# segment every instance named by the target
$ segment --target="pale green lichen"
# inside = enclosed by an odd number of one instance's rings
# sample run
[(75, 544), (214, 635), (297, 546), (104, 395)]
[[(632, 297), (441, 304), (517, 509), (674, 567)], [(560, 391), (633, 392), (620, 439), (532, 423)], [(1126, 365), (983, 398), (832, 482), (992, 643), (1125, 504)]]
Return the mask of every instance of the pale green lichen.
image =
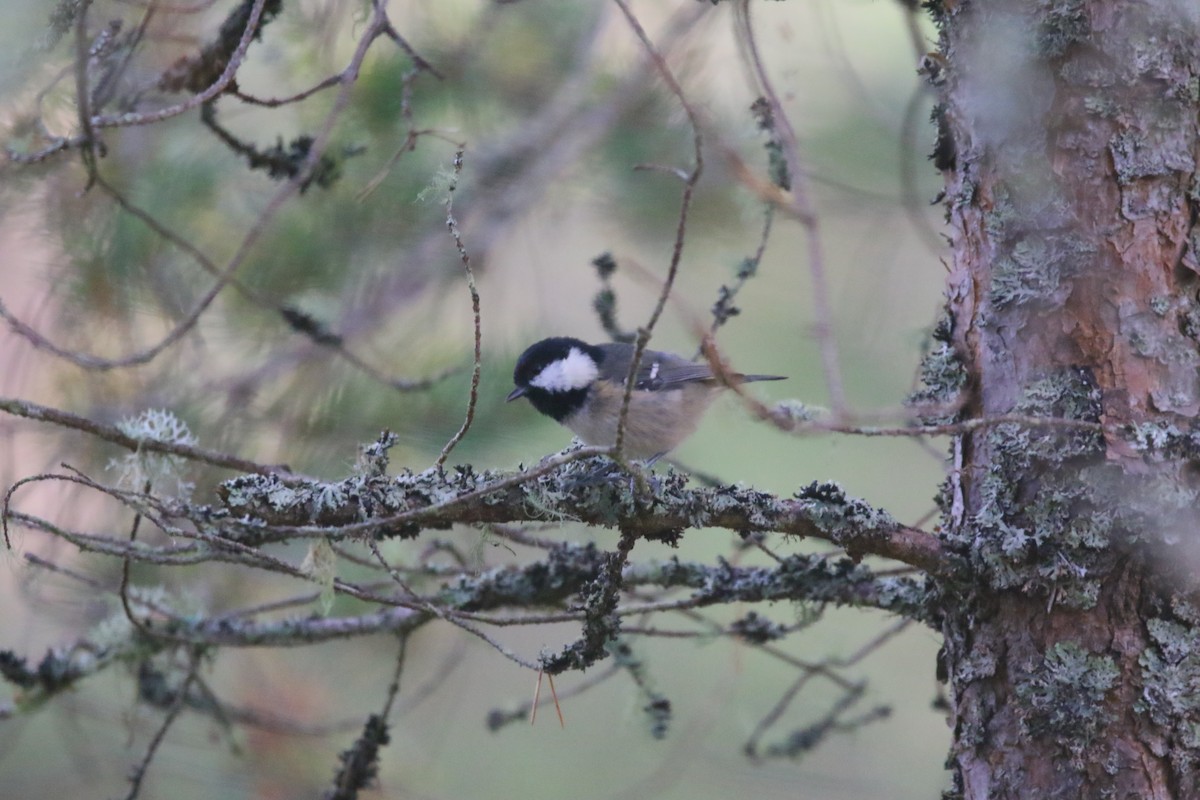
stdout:
[[(920, 375), (921, 387), (906, 398), (905, 403), (921, 411), (920, 421), (925, 424), (944, 424), (953, 422), (957, 415), (956, 409), (957, 402), (968, 381), (968, 374), (962, 358), (953, 345), (953, 315), (944, 309), (932, 331), (920, 365)], [(938, 408), (945, 409), (940, 411), (932, 410)]]
[(1043, 4), (1043, 10), (1037, 26), (1035, 45), (1040, 56), (1047, 59), (1061, 58), (1074, 45), (1087, 41), (1091, 30), (1090, 23), (1083, 0), (1056, 0), (1047, 4)]
[[(188, 463), (182, 456), (140, 448), (135, 452), (110, 460), (107, 468), (119, 472), (118, 485), (129, 490), (142, 491), (148, 486), (158, 494), (189, 498), (195, 485), (187, 479)], [(134, 416), (123, 419), (115, 426), (125, 435), (140, 441), (152, 441), (175, 445), (196, 446), (197, 440), (186, 424), (169, 411), (160, 409), (148, 409)]]
[(975, 645), (967, 655), (956, 662), (954, 671), (956, 685), (965, 686), (980, 680), (990, 678), (996, 674), (998, 662), (995, 653), (985, 644), (981, 643)]
[(1171, 731), (1171, 739), (1158, 754), (1169, 756), (1174, 767), (1186, 774), (1193, 774), (1200, 763), (1200, 653), (1200, 634), (1194, 624), (1156, 618), (1147, 621), (1145, 626), (1153, 642), (1139, 656), (1142, 690), (1141, 696), (1134, 706), (1135, 712), (1148, 716), (1155, 725)]
[[(994, 426), (985, 436), (990, 455), (988, 470), (979, 478), (979, 509), (953, 540), (968, 547), (972, 558), (981, 566), (991, 586), (998, 589), (1042, 590), (1053, 603), (1086, 609), (1096, 602), (1100, 561), (1109, 557), (1107, 549), (1115, 522), (1111, 505), (1117, 500), (1103, 488), (1108, 472), (1087, 469), (1103, 450), (1103, 437), (1095, 430), (1007, 423)], [(1013, 410), (1023, 415), (1096, 421), (1101, 413), (1100, 393), (1088, 372), (1071, 368), (1030, 383)]]
[(1021, 236), (993, 263), (989, 295), (995, 309), (1002, 309), (1008, 306), (1030, 304), (1046, 306), (1056, 305), (1067, 281), (1086, 269), (1095, 253), (1095, 245), (1072, 232), (1032, 231)]
[(1021, 704), (1021, 721), (1026, 732), (1035, 737), (1046, 738), (1068, 748), (1074, 757), (1079, 758), (1085, 749), (1114, 718), (1105, 703), (1107, 693), (1115, 686), (1121, 673), (1111, 656), (1091, 653), (1074, 641), (1057, 642), (1046, 651), (1042, 661), (1016, 682), (1016, 695)]
[(270, 506), (277, 510), (287, 509), (302, 500), (308, 494), (288, 485), (278, 484), (265, 494), (265, 498)]
[(1134, 423), (1126, 426), (1124, 432), (1127, 440), (1149, 460), (1179, 459), (1190, 461), (1200, 460), (1200, 427), (1194, 423), (1188, 430), (1184, 430), (1172, 423), (1162, 420)]
[(800, 501), (809, 517), (835, 543), (851, 549), (857, 544), (864, 545), (872, 534), (883, 536), (897, 527), (897, 523), (888, 512), (874, 507), (859, 499), (848, 497), (840, 486), (833, 482), (815, 482), (795, 494), (796, 499)]
[(793, 399), (781, 400), (771, 407), (771, 415), (773, 419), (788, 427), (814, 421), (828, 414), (827, 409), (808, 405), (798, 400)]

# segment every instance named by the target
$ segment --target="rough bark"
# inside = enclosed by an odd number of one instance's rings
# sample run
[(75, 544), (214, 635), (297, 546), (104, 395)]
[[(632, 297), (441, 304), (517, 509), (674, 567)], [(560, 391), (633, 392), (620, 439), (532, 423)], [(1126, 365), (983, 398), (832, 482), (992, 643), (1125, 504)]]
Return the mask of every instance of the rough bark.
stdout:
[(944, 543), (970, 560), (970, 577), (947, 585), (943, 668), (953, 691), (955, 796), (971, 798), (1089, 797), (1200, 798), (1200, 609), (1194, 581), (1200, 381), (1197, 220), (1200, 86), (1200, 5), (1192, 0), (1141, 2), (1121, 0), (967, 0), (936, 4), (941, 36), (939, 167), (943, 167), (953, 252), (942, 359), (959, 358), (960, 372), (942, 369), (964, 387), (966, 417), (1019, 413), (1101, 421), (1105, 433), (1002, 425), (964, 435), (954, 446), (955, 469), (945, 488)]

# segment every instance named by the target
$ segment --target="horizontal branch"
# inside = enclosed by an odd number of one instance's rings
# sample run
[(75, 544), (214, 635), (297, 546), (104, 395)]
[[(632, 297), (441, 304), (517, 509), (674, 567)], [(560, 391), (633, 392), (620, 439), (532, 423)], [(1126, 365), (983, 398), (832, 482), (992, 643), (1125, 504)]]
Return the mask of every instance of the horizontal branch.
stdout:
[(663, 474), (644, 475), (652, 493), (638, 493), (638, 482), (607, 459), (594, 457), (573, 459), (559, 455), (551, 470), (542, 465), (520, 473), (477, 472), (467, 466), (451, 471), (435, 469), (392, 477), (357, 476), (338, 482), (288, 481), (269, 475), (244, 475), (226, 482), (217, 490), (225, 504), (225, 521), (214, 519), (212, 509), (203, 509), (206, 524), (217, 524), (240, 543), (255, 544), (301, 538), (414, 537), (423, 529), (443, 529), (455, 524), (479, 524), (576, 521), (591, 525), (616, 528), (641, 538), (675, 542), (685, 529), (715, 527), (744, 533), (773, 532), (825, 540), (844, 548), (854, 560), (872, 554), (900, 561), (937, 575), (949, 570), (951, 558), (934, 535), (899, 524), (888, 513), (847, 495), (835, 483), (813, 483), (788, 498), (744, 487), (688, 488), (685, 474), (670, 470)]
[[(880, 608), (917, 620), (926, 620), (927, 591), (921, 578), (881, 575), (848, 559), (795, 553), (768, 567), (738, 566), (722, 560), (716, 565), (673, 559), (627, 564), (622, 571), (621, 584), (626, 587), (687, 588), (693, 590), (686, 607), (777, 601), (802, 602)], [(443, 587), (436, 602), (466, 613), (513, 607), (556, 606), (583, 590), (603, 571), (607, 554), (592, 544), (563, 543), (549, 551), (544, 560), (517, 568), (494, 569), (477, 575), (462, 575)], [(507, 620), (474, 616), (470, 618), (493, 624), (509, 624)], [(529, 624), (531, 617), (514, 617), (513, 624)], [(637, 613), (631, 608), (624, 608), (621, 616)]]
[(339, 639), (354, 638), (373, 634), (411, 632), (432, 619), (432, 614), (403, 607), (389, 607), (370, 613), (353, 616), (319, 618), (309, 614), (272, 621), (247, 620), (222, 618), (188, 621), (174, 619), (165, 624), (156, 622), (149, 630), (151, 635), (161, 635), (168, 639), (238, 647), (292, 647), (312, 645)]
[(147, 451), (171, 454), (228, 469), (244, 472), (266, 474), (282, 473), (290, 475), (290, 470), (284, 465), (266, 465), (217, 451), (191, 445), (146, 438), (130, 436), (115, 426), (104, 424), (83, 416), (23, 400), (8, 398), (0, 398), (0, 412), (41, 422), (46, 422), (84, 432), (135, 452)]
[(147, 617), (140, 622), (140, 629), (127, 625), (118, 633), (116, 629), (107, 631), (108, 638), (101, 645), (84, 637), (68, 647), (50, 648), (35, 668), (12, 650), (0, 650), (0, 678), (22, 689), (17, 709), (29, 711), (37, 708), (53, 697), (116, 664), (142, 664), (158, 652), (184, 642), (206, 646), (261, 647), (293, 647), (376, 634), (410, 632), (434, 618), (432, 614), (403, 607), (387, 607), (374, 612), (353, 616), (322, 618), (308, 614), (271, 621), (248, 620), (225, 617), (169, 617), (165, 622)]

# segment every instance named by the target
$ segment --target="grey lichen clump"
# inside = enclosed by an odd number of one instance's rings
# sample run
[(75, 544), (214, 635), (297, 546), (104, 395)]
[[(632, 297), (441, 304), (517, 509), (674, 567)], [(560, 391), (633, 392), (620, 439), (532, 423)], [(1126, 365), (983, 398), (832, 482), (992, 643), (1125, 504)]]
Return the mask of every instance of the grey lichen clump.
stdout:
[(1110, 656), (1089, 653), (1075, 642), (1065, 641), (1055, 644), (1046, 651), (1042, 662), (1016, 683), (1016, 695), (1019, 702), (1022, 726), (1032, 736), (1049, 738), (1056, 742), (1065, 743), (1075, 757), (1079, 758), (1101, 729), (1112, 721), (1112, 714), (1105, 704), (1106, 696), (1118, 680), (1119, 670)]
[(1200, 635), (1197, 631), (1200, 617), (1194, 605), (1176, 604), (1175, 615), (1187, 618), (1185, 622), (1159, 618), (1147, 620), (1146, 627), (1152, 641), (1139, 658), (1143, 690), (1140, 698), (1134, 707), (1137, 712), (1148, 716), (1155, 725), (1168, 728), (1172, 734), (1171, 741), (1158, 741), (1153, 745), (1157, 755), (1167, 755), (1179, 771), (1194, 780), (1200, 757), (1200, 695), (1196, 688), (1200, 683)]
[[(395, 477), (370, 474), (355, 475), (339, 481), (304, 481), (288, 480), (276, 475), (243, 475), (222, 483), (218, 490), (226, 511), (233, 515), (261, 521), (268, 526), (320, 526), (334, 528), (402, 514), (432, 507), (455, 500), (494, 481), (499, 474), (460, 467), (452, 470), (433, 469), (418, 473), (405, 473)], [(448, 523), (432, 519), (421, 522), (400, 520), (380, 531), (383, 536), (413, 537), (424, 528), (446, 528)], [(252, 544), (258, 536), (252, 530), (240, 539)], [(260, 533), (266, 537), (270, 532), (264, 528)], [(490, 499), (484, 498), (480, 502), (486, 505)]]
[[(976, 564), (994, 589), (1041, 590), (1051, 602), (1082, 609), (1094, 605), (1104, 564), (1116, 557), (1109, 548), (1120, 501), (1108, 486), (1111, 470), (1103, 464), (1104, 442), (1099, 430), (1008, 423), (994, 426), (984, 434), (991, 455), (986, 472), (979, 478), (978, 512), (952, 538)], [(1102, 409), (1099, 389), (1088, 370), (1070, 368), (1030, 384), (1013, 410), (1017, 414), (1098, 422)]]
[(881, 540), (899, 525), (887, 511), (872, 506), (861, 499), (848, 497), (837, 483), (815, 481), (794, 495), (804, 516), (811, 521), (826, 539), (844, 548), (851, 557), (856, 558), (875, 551)]
[(437, 529), (459, 524), (548, 521), (573, 521), (620, 529), (639, 538), (675, 543), (686, 529), (720, 527), (740, 531), (770, 531), (821, 538), (843, 546), (855, 557), (867, 554), (892, 555), (889, 539), (901, 526), (885, 512), (845, 494), (836, 484), (815, 482), (789, 499), (745, 487), (690, 488), (685, 474), (672, 470), (653, 474), (630, 471), (601, 456), (568, 461), (552, 470), (532, 474), (477, 471), (467, 466), (387, 477), (368, 473), (333, 482), (307, 481), (249, 474), (227, 481), (218, 489), (225, 508), (195, 510), (209, 522), (225, 519), (225, 535), (251, 545), (321, 532), (335, 539), (368, 532), (377, 537), (414, 537), (423, 529)]
[[(738, 602), (782, 601), (806, 601), (839, 605), (866, 606), (889, 610), (920, 621), (928, 619), (927, 594), (924, 582), (907, 578), (878, 577), (868, 568), (849, 559), (832, 559), (795, 554), (784, 559), (773, 568), (734, 567), (722, 559), (716, 566), (690, 570), (696, 597), (704, 605)], [(671, 572), (679, 575), (677, 562)]]
[(460, 576), (440, 592), (439, 599), (448, 605), (466, 611), (479, 611), (515, 605), (525, 608), (556, 605), (566, 598), (581, 591), (588, 582), (596, 578), (605, 564), (607, 555), (594, 544), (579, 544), (566, 542), (550, 550), (545, 559), (523, 567), (500, 567), (475, 576)]
[(1149, 460), (1185, 460), (1191, 462), (1200, 462), (1200, 424), (1192, 420), (1185, 430), (1167, 421), (1159, 420), (1151, 422), (1144, 422), (1128, 425), (1125, 431), (1127, 439)]
[(1075, 233), (1067, 231), (1025, 233), (1013, 243), (1006, 255), (996, 261), (992, 271), (991, 298), (995, 308), (1003, 308), (1011, 304), (1032, 304), (1036, 306), (1052, 306), (1058, 304), (1067, 288), (1065, 282), (1085, 269), (1095, 252), (1095, 246)]
[[(49, 648), (36, 667), (30, 667), (26, 660), (11, 650), (0, 650), (0, 677), (22, 690), (16, 706), (23, 711), (34, 710), (52, 698), (116, 664), (137, 665), (146, 664), (170, 644), (167, 640), (143, 636), (121, 612), (108, 617), (95, 626), (83, 637), (69, 646)], [(166, 593), (160, 590), (136, 593), (162, 607), (168, 600)]]
[(1044, 5), (1045, 10), (1040, 20), (1036, 36), (1036, 45), (1038, 54), (1045, 59), (1056, 59), (1062, 57), (1073, 45), (1087, 41), (1092, 28), (1082, 0), (1056, 0)]
[(944, 424), (954, 422), (958, 415), (959, 399), (968, 381), (968, 375), (963, 359), (954, 346), (953, 341), (954, 316), (948, 308), (943, 310), (930, 335), (930, 340), (920, 364), (921, 387), (906, 398), (906, 404), (916, 409), (923, 424)]
[(746, 615), (730, 624), (730, 630), (736, 633), (739, 638), (751, 644), (763, 644), (784, 638), (788, 633), (788, 627), (761, 615), (754, 611), (750, 611)]
[(990, 281), (985, 304), (980, 312), (979, 323), (992, 326), (997, 312), (1013, 308), (1034, 310), (1059, 307), (1071, 290), (1070, 279), (1088, 270), (1096, 249), (1094, 243), (1080, 234), (1072, 205), (1055, 184), (1045, 179), (1043, 169), (1049, 169), (1042, 153), (1017, 148), (1030, 163), (1020, 162), (1008, 176), (990, 187), (991, 201), (983, 216), (984, 229), (996, 255), (990, 269)]
[[(988, 295), (991, 310), (1001, 310), (1013, 306), (1027, 306), (1032, 309), (1058, 307), (1069, 290), (1068, 280), (1086, 270), (1095, 252), (1095, 245), (1079, 234), (1068, 203), (1054, 186), (1029, 177), (1021, 177), (993, 186), (993, 205), (985, 214), (985, 228), (998, 254), (991, 268), (991, 279)], [(990, 325), (989, 309), (984, 309), (981, 321)]]

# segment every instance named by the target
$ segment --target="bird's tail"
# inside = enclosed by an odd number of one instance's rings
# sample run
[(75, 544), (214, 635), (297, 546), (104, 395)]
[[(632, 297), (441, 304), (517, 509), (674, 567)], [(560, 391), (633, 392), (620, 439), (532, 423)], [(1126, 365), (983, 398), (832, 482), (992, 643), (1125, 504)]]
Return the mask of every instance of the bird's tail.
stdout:
[(761, 381), (770, 381), (783, 380), (787, 379), (787, 376), (767, 375), (759, 374), (743, 375), (738, 375), (732, 376), (740, 382), (747, 383)]

